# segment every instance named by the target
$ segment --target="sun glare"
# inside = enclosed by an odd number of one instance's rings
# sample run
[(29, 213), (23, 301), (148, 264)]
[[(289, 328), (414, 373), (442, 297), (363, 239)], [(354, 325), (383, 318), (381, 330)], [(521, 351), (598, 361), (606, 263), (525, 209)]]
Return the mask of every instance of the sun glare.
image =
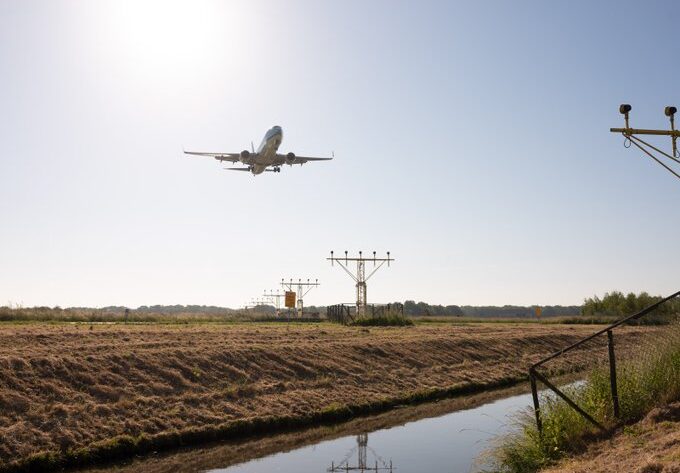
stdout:
[(144, 0), (146, 1), (117, 1), (106, 4), (106, 21), (110, 29), (108, 35), (119, 61), (132, 70), (135, 79), (161, 77), (167, 80), (169, 75), (176, 79), (202, 73), (210, 73), (217, 60), (230, 53), (229, 41), (225, 41), (224, 28), (238, 28), (238, 22), (229, 25), (219, 24), (217, 19), (233, 17), (229, 9), (235, 9), (234, 4), (224, 4), (212, 1), (177, 1)]

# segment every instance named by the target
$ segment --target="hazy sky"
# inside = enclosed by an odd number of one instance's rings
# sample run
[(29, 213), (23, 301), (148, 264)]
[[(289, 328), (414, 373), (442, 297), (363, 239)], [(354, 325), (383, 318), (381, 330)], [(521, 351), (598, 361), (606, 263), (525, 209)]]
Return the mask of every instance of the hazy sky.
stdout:
[[(680, 182), (607, 130), (623, 124), (617, 105), (631, 102), (633, 126), (665, 129), (664, 105), (680, 105), (677, 26), (680, 20), (677, 2), (505, 1), (432, 2), (204, 1), (50, 1), (0, 0), (0, 219), (0, 304), (61, 305), (215, 304), (236, 307), (276, 286), (281, 278), (319, 278), (322, 286), (309, 294), (306, 304), (349, 302), (356, 296), (351, 278), (325, 260), (330, 251), (391, 251), (397, 261), (368, 282), (369, 303), (412, 299), (444, 304), (578, 304), (585, 297), (614, 289), (665, 294), (678, 289), (680, 260)], [(283, 152), (325, 156), (334, 151), (337, 159), (255, 176), (226, 172), (214, 159), (183, 156), (182, 149), (236, 152), (257, 144), (272, 124), (284, 127)]]

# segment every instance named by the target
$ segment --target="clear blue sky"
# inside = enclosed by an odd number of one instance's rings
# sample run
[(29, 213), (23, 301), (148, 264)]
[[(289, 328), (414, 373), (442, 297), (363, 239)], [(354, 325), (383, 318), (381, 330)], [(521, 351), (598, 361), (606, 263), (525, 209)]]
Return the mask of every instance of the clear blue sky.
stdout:
[[(0, 6), (0, 221), (0, 304), (71, 305), (213, 304), (238, 307), (285, 277), (319, 278), (322, 285), (305, 299), (308, 305), (354, 300), (354, 286), (348, 276), (325, 260), (330, 250), (391, 251), (397, 262), (368, 282), (369, 302), (415, 299), (444, 304), (578, 304), (584, 297), (614, 289), (664, 294), (678, 289), (677, 270), (680, 265), (680, 182), (607, 130), (622, 123), (617, 105), (631, 102), (634, 126), (665, 129), (664, 105), (680, 105), (677, 26), (680, 20), (677, 2), (571, 1), (400, 2), (232, 1), (227, 2), (1, 1)], [(336, 160), (258, 176), (223, 171), (216, 160), (184, 157), (181, 148), (239, 152), (275, 124), (284, 127), (282, 151), (316, 155), (336, 154)]]

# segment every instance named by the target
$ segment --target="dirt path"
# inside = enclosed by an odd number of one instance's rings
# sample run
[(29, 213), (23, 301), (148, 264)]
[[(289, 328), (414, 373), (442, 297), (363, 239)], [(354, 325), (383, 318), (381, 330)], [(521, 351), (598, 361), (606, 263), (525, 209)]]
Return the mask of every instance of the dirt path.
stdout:
[[(524, 378), (529, 363), (594, 331), (593, 326), (495, 324), (459, 326), (444, 325), (397, 328), (347, 328), (329, 325), (287, 327), (278, 325), (246, 324), (233, 326), (107, 325), (58, 325), (0, 326), (0, 465), (43, 451), (63, 452), (125, 434), (133, 436), (194, 431), (245, 420), (302, 416), (340, 406), (352, 406), (388, 399), (399, 399), (428, 390)], [(630, 328), (623, 331), (621, 341), (636, 339), (641, 329)]]

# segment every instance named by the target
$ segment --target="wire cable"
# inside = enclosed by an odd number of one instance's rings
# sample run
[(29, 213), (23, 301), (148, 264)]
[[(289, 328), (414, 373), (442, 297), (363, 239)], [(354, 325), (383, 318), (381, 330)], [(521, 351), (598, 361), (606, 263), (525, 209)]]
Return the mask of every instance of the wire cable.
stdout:
[(631, 139), (631, 143), (637, 147), (641, 150), (651, 158), (679, 179), (680, 179), (680, 174), (676, 173), (675, 171), (665, 164), (635, 141)]
[(672, 160), (680, 164), (680, 159), (678, 159), (663, 151), (650, 144), (636, 136), (631, 135), (627, 138), (632, 139), (638, 141), (659, 153)]

